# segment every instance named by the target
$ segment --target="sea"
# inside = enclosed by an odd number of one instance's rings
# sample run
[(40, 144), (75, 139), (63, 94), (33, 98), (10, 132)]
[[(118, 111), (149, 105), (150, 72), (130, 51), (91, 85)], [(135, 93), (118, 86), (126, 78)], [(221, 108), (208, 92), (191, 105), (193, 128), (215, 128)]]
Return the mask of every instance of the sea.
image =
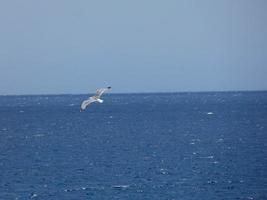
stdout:
[(212, 200), (267, 200), (267, 92), (262, 92), (236, 92), (164, 93), (108, 94), (103, 95), (104, 104), (96, 103), (91, 105), (83, 112), (79, 111), (81, 102), (89, 96), (86, 95), (66, 95), (0, 96), (0, 200), (86, 200), (90, 199), (103, 200)]

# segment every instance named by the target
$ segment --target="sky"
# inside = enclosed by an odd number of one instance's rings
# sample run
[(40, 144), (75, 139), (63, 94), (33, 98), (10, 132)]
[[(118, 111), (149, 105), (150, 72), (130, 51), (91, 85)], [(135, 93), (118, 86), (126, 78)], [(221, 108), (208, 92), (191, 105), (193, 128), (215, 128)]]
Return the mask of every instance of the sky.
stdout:
[(99, 87), (112, 86), (114, 93), (149, 92), (219, 91), (244, 90), (267, 90), (267, 0), (166, 0), (111, 0), (77, 0), (73, 1), (67, 0), (9, 0), (0, 2), (0, 95), (13, 94), (69, 94), (90, 93)]

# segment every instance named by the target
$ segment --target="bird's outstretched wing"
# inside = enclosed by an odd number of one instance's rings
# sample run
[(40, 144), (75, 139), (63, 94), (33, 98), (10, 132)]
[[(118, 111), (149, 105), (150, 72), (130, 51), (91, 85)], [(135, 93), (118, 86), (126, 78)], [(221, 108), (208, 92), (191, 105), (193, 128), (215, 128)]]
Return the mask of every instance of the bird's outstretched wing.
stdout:
[(100, 98), (103, 93), (110, 89), (111, 89), (111, 87), (107, 87), (105, 88), (101, 88), (96, 90), (96, 95), (95, 96), (96, 98)]
[(89, 98), (89, 99), (83, 101), (81, 105), (81, 110), (85, 110), (88, 105), (98, 100), (94, 99), (96, 98), (90, 97)]

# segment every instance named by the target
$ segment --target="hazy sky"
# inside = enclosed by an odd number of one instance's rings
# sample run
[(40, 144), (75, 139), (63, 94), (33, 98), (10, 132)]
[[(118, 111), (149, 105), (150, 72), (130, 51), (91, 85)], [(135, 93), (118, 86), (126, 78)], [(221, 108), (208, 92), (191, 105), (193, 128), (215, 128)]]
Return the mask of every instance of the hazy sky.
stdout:
[(267, 90), (267, 0), (261, 0), (164, 0), (100, 0), (96, 1), (88, 0), (9, 0), (0, 2), (0, 94), (86, 93), (94, 91), (96, 87), (113, 86), (113, 92), (199, 91), (244, 90)]

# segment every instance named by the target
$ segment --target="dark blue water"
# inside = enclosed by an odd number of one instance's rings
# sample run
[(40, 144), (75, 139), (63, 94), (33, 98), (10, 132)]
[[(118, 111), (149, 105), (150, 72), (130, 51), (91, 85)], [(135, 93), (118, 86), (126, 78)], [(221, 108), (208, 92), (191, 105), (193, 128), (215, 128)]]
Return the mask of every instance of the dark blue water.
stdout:
[(267, 92), (232, 92), (230, 93), (186, 93), (152, 94), (132, 94), (122, 95), (110, 94), (104, 95), (104, 104), (94, 104), (83, 113), (79, 112), (80, 103), (87, 96), (78, 95), (46, 96), (0, 96), (0, 200), (19, 199), (69, 200), (92, 199), (104, 200), (119, 199), (180, 199), (185, 200), (244, 199), (267, 199)]

